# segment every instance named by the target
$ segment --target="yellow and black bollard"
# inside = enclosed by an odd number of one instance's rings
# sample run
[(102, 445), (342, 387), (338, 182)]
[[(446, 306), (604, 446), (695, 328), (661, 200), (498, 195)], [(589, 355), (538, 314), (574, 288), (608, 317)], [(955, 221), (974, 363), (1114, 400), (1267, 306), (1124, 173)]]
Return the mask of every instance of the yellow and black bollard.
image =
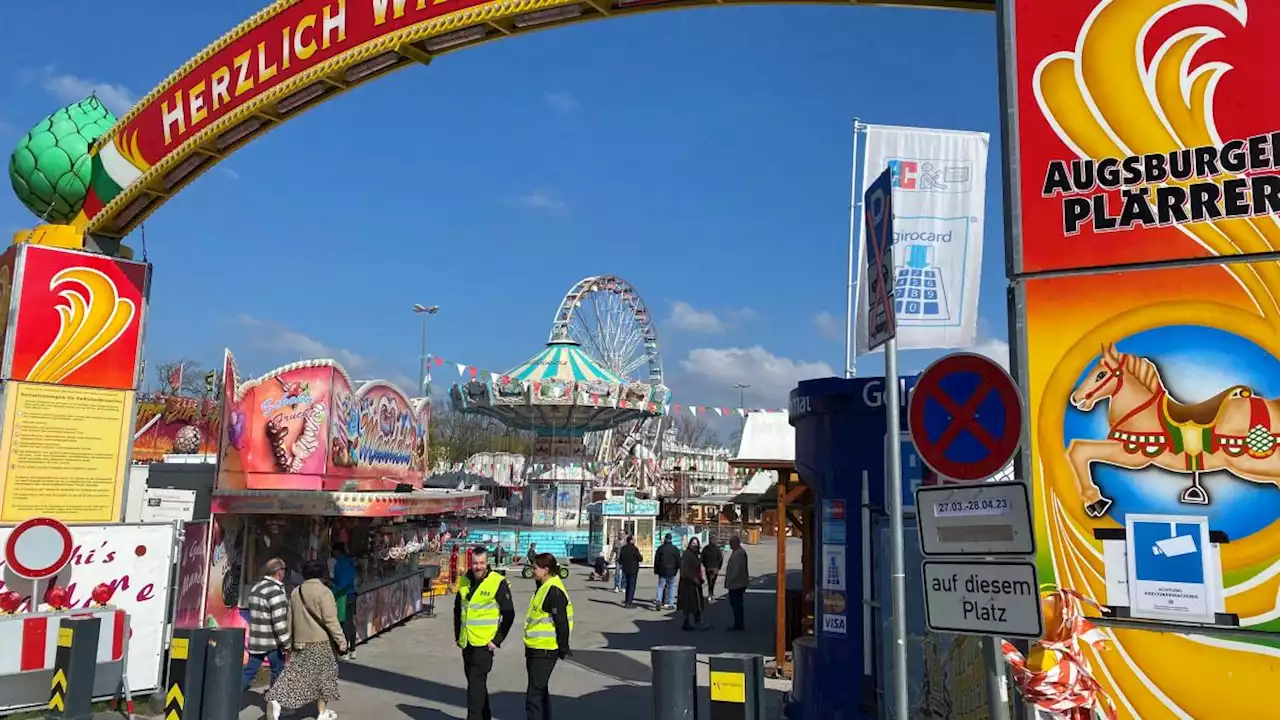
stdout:
[(93, 715), (92, 702), (101, 620), (97, 617), (72, 619), (63, 617), (60, 621), (48, 709), (48, 717), (57, 720), (89, 720)]
[(711, 720), (762, 720), (764, 716), (764, 681), (763, 658), (759, 655), (728, 653), (709, 656)]
[(245, 645), (245, 630), (241, 628), (222, 628), (208, 631), (209, 635), (204, 678), (204, 697), (201, 720), (238, 720), (241, 708), (241, 691), (244, 680), (243, 664)]
[(207, 631), (203, 629), (174, 629), (170, 645), (167, 677), (168, 681), (164, 698), (164, 720), (197, 720), (201, 718), (207, 636)]

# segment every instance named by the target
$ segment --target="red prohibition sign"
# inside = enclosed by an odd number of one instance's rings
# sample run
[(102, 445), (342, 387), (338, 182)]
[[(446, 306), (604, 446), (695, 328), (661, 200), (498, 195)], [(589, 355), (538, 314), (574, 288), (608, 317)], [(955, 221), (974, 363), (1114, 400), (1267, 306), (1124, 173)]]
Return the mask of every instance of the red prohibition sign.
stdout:
[(66, 525), (56, 519), (40, 517), (26, 520), (14, 528), (8, 536), (4, 545), (4, 556), (8, 566), (19, 577), (30, 580), (42, 580), (54, 576), (64, 568), (70, 560), (74, 547), (72, 536)]
[[(985, 480), (998, 472), (1016, 455), (1022, 435), (1023, 411), (1020, 394), (1012, 378), (1000, 365), (985, 356), (969, 353), (957, 353), (942, 358), (931, 365), (920, 375), (913, 389), (908, 409), (908, 425), (912, 440), (922, 461), (940, 475), (963, 481)], [(968, 397), (954, 397), (946, 387), (954, 391), (958, 375), (975, 376), (960, 385), (973, 390)], [(955, 444), (963, 431), (974, 440), (960, 458), (952, 457)]]

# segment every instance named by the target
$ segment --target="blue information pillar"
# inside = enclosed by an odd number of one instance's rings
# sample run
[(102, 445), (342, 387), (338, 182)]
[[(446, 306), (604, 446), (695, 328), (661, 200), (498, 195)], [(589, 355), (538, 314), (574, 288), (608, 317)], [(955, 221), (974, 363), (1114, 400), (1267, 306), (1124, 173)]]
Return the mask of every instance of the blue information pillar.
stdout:
[[(824, 378), (800, 382), (790, 396), (790, 422), (795, 428), (796, 470), (815, 495), (815, 519), (819, 527), (815, 547), (815, 626), (816, 642), (799, 651), (813, 656), (799, 659), (804, 677), (797, 677), (799, 702), (786, 709), (792, 720), (850, 720), (875, 717), (875, 671), (877, 654), (870, 610), (863, 600), (872, 593), (871, 543), (868, 504), (881, 510), (885, 505), (885, 449), (890, 436), (886, 433), (883, 378)], [(901, 378), (902, 432), (906, 432), (906, 399), (915, 377)], [(904, 483), (910, 492), (911, 474), (919, 476), (915, 467), (904, 467)], [(915, 453), (904, 454), (904, 465), (909, 464)]]

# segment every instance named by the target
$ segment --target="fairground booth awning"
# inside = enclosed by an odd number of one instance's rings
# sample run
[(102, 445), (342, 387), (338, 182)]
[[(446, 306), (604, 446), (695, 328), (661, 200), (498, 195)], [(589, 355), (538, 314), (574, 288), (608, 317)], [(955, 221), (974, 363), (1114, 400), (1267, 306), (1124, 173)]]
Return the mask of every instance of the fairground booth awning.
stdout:
[(211, 507), (214, 514), (270, 514), (357, 517), (385, 517), (435, 515), (461, 511), (482, 506), (487, 494), (482, 491), (454, 490), (418, 490), (411, 492), (347, 492), (264, 490), (223, 490), (214, 492)]
[(728, 464), (736, 468), (787, 470), (795, 470), (795, 432), (789, 421), (788, 412), (754, 412), (747, 414), (742, 434), (742, 438), (735, 456), (729, 459)]

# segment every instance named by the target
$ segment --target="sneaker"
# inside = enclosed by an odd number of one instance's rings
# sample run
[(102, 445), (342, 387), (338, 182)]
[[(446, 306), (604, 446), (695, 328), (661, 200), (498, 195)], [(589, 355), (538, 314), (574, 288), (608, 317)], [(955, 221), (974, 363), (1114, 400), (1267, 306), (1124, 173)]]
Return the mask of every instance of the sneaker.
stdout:
[[(347, 653), (346, 658), (348, 660), (356, 660), (356, 650), (352, 649)], [(335, 716), (336, 718), (336, 713)]]
[(317, 720), (337, 720), (337, 716), (336, 712), (331, 709), (327, 709), (318, 715)]
[(272, 700), (268, 702), (268, 708), (267, 717), (271, 720), (279, 720), (282, 716), (282, 707), (280, 702)]
[(615, 587), (612, 591), (614, 593), (619, 593), (621, 592), (620, 589)]

